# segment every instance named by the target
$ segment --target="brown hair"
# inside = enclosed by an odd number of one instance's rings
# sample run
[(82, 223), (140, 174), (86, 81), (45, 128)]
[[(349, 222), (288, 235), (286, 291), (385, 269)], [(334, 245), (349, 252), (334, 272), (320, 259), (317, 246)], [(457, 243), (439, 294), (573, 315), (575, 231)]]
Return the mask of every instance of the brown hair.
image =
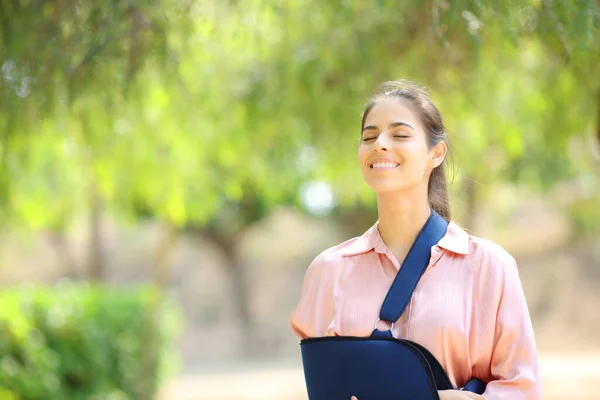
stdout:
[[(449, 147), (449, 142), (447, 136), (447, 131), (442, 116), (424, 88), (412, 82), (404, 80), (391, 81), (384, 82), (376, 93), (368, 102), (363, 113), (362, 118), (361, 129), (363, 128), (366, 118), (379, 99), (384, 98), (396, 98), (406, 103), (413, 111), (417, 113), (423, 125), (427, 137), (427, 141), (430, 148), (443, 141)], [(434, 168), (430, 176), (428, 186), (428, 198), (430, 207), (446, 220), (450, 222), (451, 216), (446, 176), (445, 169), (445, 159), (438, 167)]]

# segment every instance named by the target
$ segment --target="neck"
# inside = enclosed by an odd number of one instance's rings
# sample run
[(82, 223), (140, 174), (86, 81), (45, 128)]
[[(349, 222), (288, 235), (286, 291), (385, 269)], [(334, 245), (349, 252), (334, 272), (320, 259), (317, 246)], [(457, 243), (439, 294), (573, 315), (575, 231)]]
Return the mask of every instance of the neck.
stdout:
[(430, 216), (431, 210), (426, 196), (418, 196), (412, 197), (387, 194), (378, 194), (377, 199), (377, 203), (379, 222), (379, 232), (383, 241), (386, 245), (396, 256), (400, 261), (405, 257), (417, 236)]

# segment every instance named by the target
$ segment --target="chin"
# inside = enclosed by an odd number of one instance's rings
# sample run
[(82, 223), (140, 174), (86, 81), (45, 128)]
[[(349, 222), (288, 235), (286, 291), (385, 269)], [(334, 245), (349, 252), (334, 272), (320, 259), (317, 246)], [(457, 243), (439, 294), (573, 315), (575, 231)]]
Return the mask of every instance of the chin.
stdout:
[(407, 181), (404, 179), (401, 180), (397, 179), (370, 179), (366, 181), (367, 185), (377, 194), (386, 194), (395, 193), (410, 192), (414, 190), (420, 190), (423, 184), (425, 185), (425, 189), (427, 192), (427, 182), (422, 182), (417, 180), (413, 181)]
[(375, 193), (386, 193), (402, 191), (405, 187), (403, 185), (399, 185), (396, 183), (372, 182), (374, 183), (368, 183), (368, 184)]

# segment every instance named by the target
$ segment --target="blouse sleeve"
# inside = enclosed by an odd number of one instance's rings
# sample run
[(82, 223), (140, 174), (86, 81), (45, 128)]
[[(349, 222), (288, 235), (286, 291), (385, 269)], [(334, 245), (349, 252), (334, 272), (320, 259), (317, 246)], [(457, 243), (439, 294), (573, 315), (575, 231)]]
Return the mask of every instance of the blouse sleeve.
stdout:
[(499, 246), (488, 241), (475, 263), (474, 302), (471, 350), (473, 376), (482, 379), (488, 383), (484, 396), (487, 400), (505, 399), (518, 400), (534, 400), (541, 399), (541, 383), (539, 373), (539, 363), (533, 329), (523, 289), (518, 275), (517, 264), (513, 257)]
[(326, 336), (334, 313), (334, 269), (332, 263), (328, 261), (325, 254), (321, 253), (310, 264), (305, 274), (302, 290), (299, 302), (292, 313), (290, 320), (292, 330), (298, 337), (302, 338)]

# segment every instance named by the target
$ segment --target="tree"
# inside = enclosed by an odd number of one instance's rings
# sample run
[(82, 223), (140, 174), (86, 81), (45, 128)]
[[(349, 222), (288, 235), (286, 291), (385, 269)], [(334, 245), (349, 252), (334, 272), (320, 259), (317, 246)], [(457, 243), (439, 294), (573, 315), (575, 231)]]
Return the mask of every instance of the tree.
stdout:
[[(569, 141), (579, 139), (594, 129), (592, 120), (579, 117), (597, 113), (600, 89), (599, 2), (532, 1), (512, 2), (385, 0), (376, 2), (292, 1), (282, 5), (255, 0), (228, 2), (205, 0), (186, 3), (164, 0), (156, 3), (136, 1), (101, 4), (45, 1), (39, 14), (36, 4), (1, 7), (3, 78), (0, 121), (3, 134), (0, 179), (5, 215), (28, 221), (31, 227), (60, 226), (84, 205), (98, 201), (107, 212), (129, 221), (149, 215), (165, 225), (165, 237), (157, 254), (155, 277), (161, 283), (168, 279), (168, 253), (180, 228), (199, 231), (213, 239), (230, 261), (229, 274), (243, 331), (253, 331), (249, 294), (236, 246), (241, 231), (284, 203), (302, 207), (297, 191), (306, 181), (321, 180), (332, 185), (341, 210), (374, 206), (367, 186), (355, 184), (359, 173), (355, 160), (362, 103), (377, 83), (402, 75), (434, 87), (433, 96), (448, 121), (460, 158), (460, 178), (465, 182), (517, 180), (542, 189), (582, 171), (562, 150)], [(478, 187), (467, 184), (467, 211), (477, 209)]]

